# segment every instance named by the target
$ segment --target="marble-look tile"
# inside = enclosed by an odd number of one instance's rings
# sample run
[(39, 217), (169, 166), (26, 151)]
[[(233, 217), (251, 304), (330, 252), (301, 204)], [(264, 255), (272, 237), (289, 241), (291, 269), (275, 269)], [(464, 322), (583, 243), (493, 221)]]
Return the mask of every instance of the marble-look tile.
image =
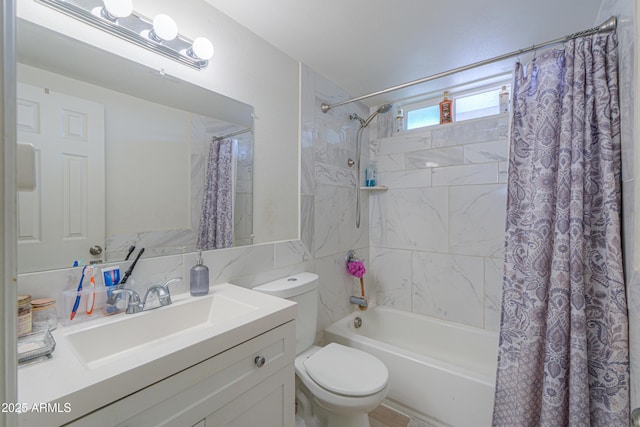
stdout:
[(452, 166), (436, 168), (432, 168), (432, 185), (437, 186), (470, 185), (496, 183), (498, 178), (498, 163), (486, 163), (484, 164), (474, 164), (459, 166)]
[(371, 223), (370, 241), (371, 245), (390, 248), (445, 252), (449, 249), (448, 188), (432, 188), (426, 187), (413, 189), (392, 189), (379, 195), (381, 197), (372, 197), (370, 218)]
[(149, 232), (145, 233), (144, 244), (146, 248), (175, 248), (182, 252), (181, 249), (185, 247), (194, 246), (197, 239), (197, 231), (190, 228), (186, 228), (181, 230), (170, 230), (155, 232)]
[(394, 153), (386, 155), (379, 155), (370, 157), (374, 160), (378, 172), (386, 172), (401, 171), (405, 169), (405, 158), (403, 153)]
[(314, 203), (314, 230), (313, 239), (314, 243), (313, 252), (315, 257), (321, 257), (337, 253), (340, 247), (339, 240), (339, 226), (340, 222), (339, 199), (339, 188), (334, 186), (320, 185), (317, 188)]
[(316, 185), (315, 172), (315, 159), (313, 146), (307, 147), (302, 146), (301, 149), (301, 156), (300, 160), (301, 164), (300, 181), (300, 193), (306, 195), (311, 195), (314, 193)]
[(387, 138), (378, 140), (379, 145), (377, 154), (380, 155), (396, 153), (403, 153), (411, 151), (422, 150), (431, 148), (431, 135), (430, 131), (423, 131), (416, 133), (404, 133)]
[(275, 262), (274, 264), (275, 268), (279, 268), (302, 263), (311, 259), (311, 256), (303, 242), (299, 240), (275, 243)]
[(450, 187), (450, 235), (451, 253), (482, 256), (502, 257), (504, 242), (504, 236), (506, 212), (506, 187), (503, 183), (494, 185), (483, 185), (456, 187)]
[(300, 195), (300, 239), (305, 246), (308, 253), (313, 257), (315, 253), (314, 240), (314, 223), (315, 225), (314, 216), (314, 209), (315, 205), (313, 196)]
[(411, 311), (411, 267), (412, 253), (408, 251), (371, 247), (369, 251), (371, 259), (368, 264), (370, 272), (365, 277), (371, 284), (370, 290), (371, 297), (375, 297), (375, 304), (389, 306), (402, 310)]
[(339, 252), (344, 253), (351, 249), (365, 248), (369, 246), (369, 225), (368, 221), (369, 215), (369, 199), (370, 195), (366, 192), (362, 191), (360, 193), (361, 200), (360, 227), (356, 228), (356, 192), (355, 188), (338, 188), (338, 204), (339, 208), (338, 212), (339, 218), (338, 229)]
[[(149, 286), (156, 284), (164, 284), (169, 280), (175, 278), (182, 278), (180, 282), (170, 284), (170, 292), (173, 294), (189, 291), (189, 276), (184, 274), (183, 255), (171, 255), (148, 258), (141, 258), (136, 265), (130, 278), (125, 286), (136, 291), (143, 296)], [(121, 270), (121, 276), (131, 265), (132, 261), (118, 263)]]
[(418, 170), (410, 170), (391, 172), (378, 172), (378, 184), (387, 186), (393, 189), (405, 188), (426, 187), (431, 186), (431, 176), (432, 174), (431, 169), (422, 169)]
[(423, 252), (414, 252), (412, 260), (413, 268), (413, 312), (437, 317), (443, 319), (479, 327), (483, 326), (483, 281), (483, 258), (457, 255), (442, 254)]
[(344, 254), (335, 254), (330, 256), (315, 259), (316, 270), (320, 277), (319, 292), (318, 323), (317, 328), (319, 332), (333, 323), (349, 314), (354, 309), (349, 302), (349, 295), (355, 295), (359, 290), (359, 281), (348, 274), (345, 264)]
[[(205, 265), (209, 268), (210, 284), (213, 285), (227, 282), (236, 277), (250, 274), (254, 274), (274, 268), (274, 262), (275, 252), (273, 244), (260, 244), (246, 247), (221, 249), (203, 252), (202, 254)], [(198, 253), (188, 253), (184, 255), (184, 261), (185, 277), (188, 276), (190, 268), (197, 263)]]
[(503, 273), (503, 260), (496, 258), (484, 258), (485, 267), (484, 278), (484, 329), (499, 331), (500, 327), (502, 295)]
[(508, 174), (509, 164), (508, 160), (503, 162), (498, 163), (498, 183), (502, 183), (506, 184), (508, 181)]
[(405, 163), (407, 169), (419, 169), (440, 167), (445, 166), (462, 165), (464, 162), (464, 148), (461, 146), (457, 147), (453, 147), (415, 151), (405, 154)]
[(126, 255), (127, 250), (131, 245), (135, 245), (137, 247), (144, 247), (140, 243), (143, 241), (144, 233), (125, 233), (121, 234), (112, 234), (107, 236), (105, 244), (105, 249), (107, 256), (107, 260), (122, 260)]
[[(346, 187), (349, 186), (355, 186), (355, 172), (345, 167), (341, 167), (323, 163), (317, 162), (314, 165), (316, 181), (318, 185), (333, 185)], [(345, 160), (345, 165), (346, 167), (346, 158)]]
[(436, 127), (432, 132), (432, 144), (433, 148), (489, 141), (498, 139), (500, 123), (500, 116), (490, 116), (457, 123), (450, 125), (444, 125)]
[(506, 140), (499, 140), (482, 143), (464, 145), (464, 163), (485, 163), (507, 161), (508, 159), (508, 141)]

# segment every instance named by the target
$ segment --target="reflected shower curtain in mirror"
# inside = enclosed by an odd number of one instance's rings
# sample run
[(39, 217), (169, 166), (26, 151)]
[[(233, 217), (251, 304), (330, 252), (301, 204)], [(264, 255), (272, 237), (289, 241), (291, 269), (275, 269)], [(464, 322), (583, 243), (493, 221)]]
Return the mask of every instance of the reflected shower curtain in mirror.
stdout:
[(610, 34), (584, 37), (567, 42), (563, 48), (545, 51), (532, 61), (525, 72), (521, 64), (516, 64), (511, 128), (502, 313), (493, 426), (627, 426), (629, 421), (629, 385), (628, 324), (621, 250), (621, 196), (620, 121), (617, 80), (616, 35)]
[(230, 138), (223, 140), (214, 140), (210, 145), (204, 193), (198, 238), (197, 248), (203, 250), (231, 247), (233, 242), (233, 187), (232, 164), (233, 142)]

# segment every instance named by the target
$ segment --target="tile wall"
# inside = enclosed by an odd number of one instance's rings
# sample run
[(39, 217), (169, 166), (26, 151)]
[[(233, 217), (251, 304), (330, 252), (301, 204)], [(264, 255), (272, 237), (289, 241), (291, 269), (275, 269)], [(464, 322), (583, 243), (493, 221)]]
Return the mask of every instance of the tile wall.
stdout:
[(508, 115), (504, 114), (457, 123), (432, 127), (425, 130), (405, 132), (371, 141), (371, 156), (378, 170), (379, 183), (389, 187), (388, 191), (372, 193), (370, 197), (370, 251), (373, 286), (377, 303), (491, 330), (498, 330), (499, 326), (506, 192)]

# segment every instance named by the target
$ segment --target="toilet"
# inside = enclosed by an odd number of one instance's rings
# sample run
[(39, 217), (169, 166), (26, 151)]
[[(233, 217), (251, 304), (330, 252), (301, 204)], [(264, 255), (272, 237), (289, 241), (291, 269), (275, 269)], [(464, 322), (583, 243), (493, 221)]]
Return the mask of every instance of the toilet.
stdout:
[[(387, 367), (377, 358), (363, 351), (334, 343), (321, 347), (313, 345), (316, 336), (318, 293), (318, 274), (304, 272), (255, 287), (253, 290), (294, 301), (298, 304), (296, 323), (296, 357), (295, 361), (296, 383), (296, 403), (297, 409), (296, 426), (305, 424), (301, 422), (304, 418), (306, 426), (351, 427), (370, 427), (368, 413), (377, 407), (385, 398), (389, 387), (389, 379)], [(310, 401), (312, 408), (308, 407)]]

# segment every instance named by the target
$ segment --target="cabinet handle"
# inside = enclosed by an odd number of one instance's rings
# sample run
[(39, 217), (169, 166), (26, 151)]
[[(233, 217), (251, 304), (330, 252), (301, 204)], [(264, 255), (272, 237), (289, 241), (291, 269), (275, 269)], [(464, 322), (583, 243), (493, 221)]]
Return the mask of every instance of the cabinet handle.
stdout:
[(264, 356), (256, 356), (254, 360), (255, 363), (258, 368), (260, 368), (265, 365), (266, 360)]

